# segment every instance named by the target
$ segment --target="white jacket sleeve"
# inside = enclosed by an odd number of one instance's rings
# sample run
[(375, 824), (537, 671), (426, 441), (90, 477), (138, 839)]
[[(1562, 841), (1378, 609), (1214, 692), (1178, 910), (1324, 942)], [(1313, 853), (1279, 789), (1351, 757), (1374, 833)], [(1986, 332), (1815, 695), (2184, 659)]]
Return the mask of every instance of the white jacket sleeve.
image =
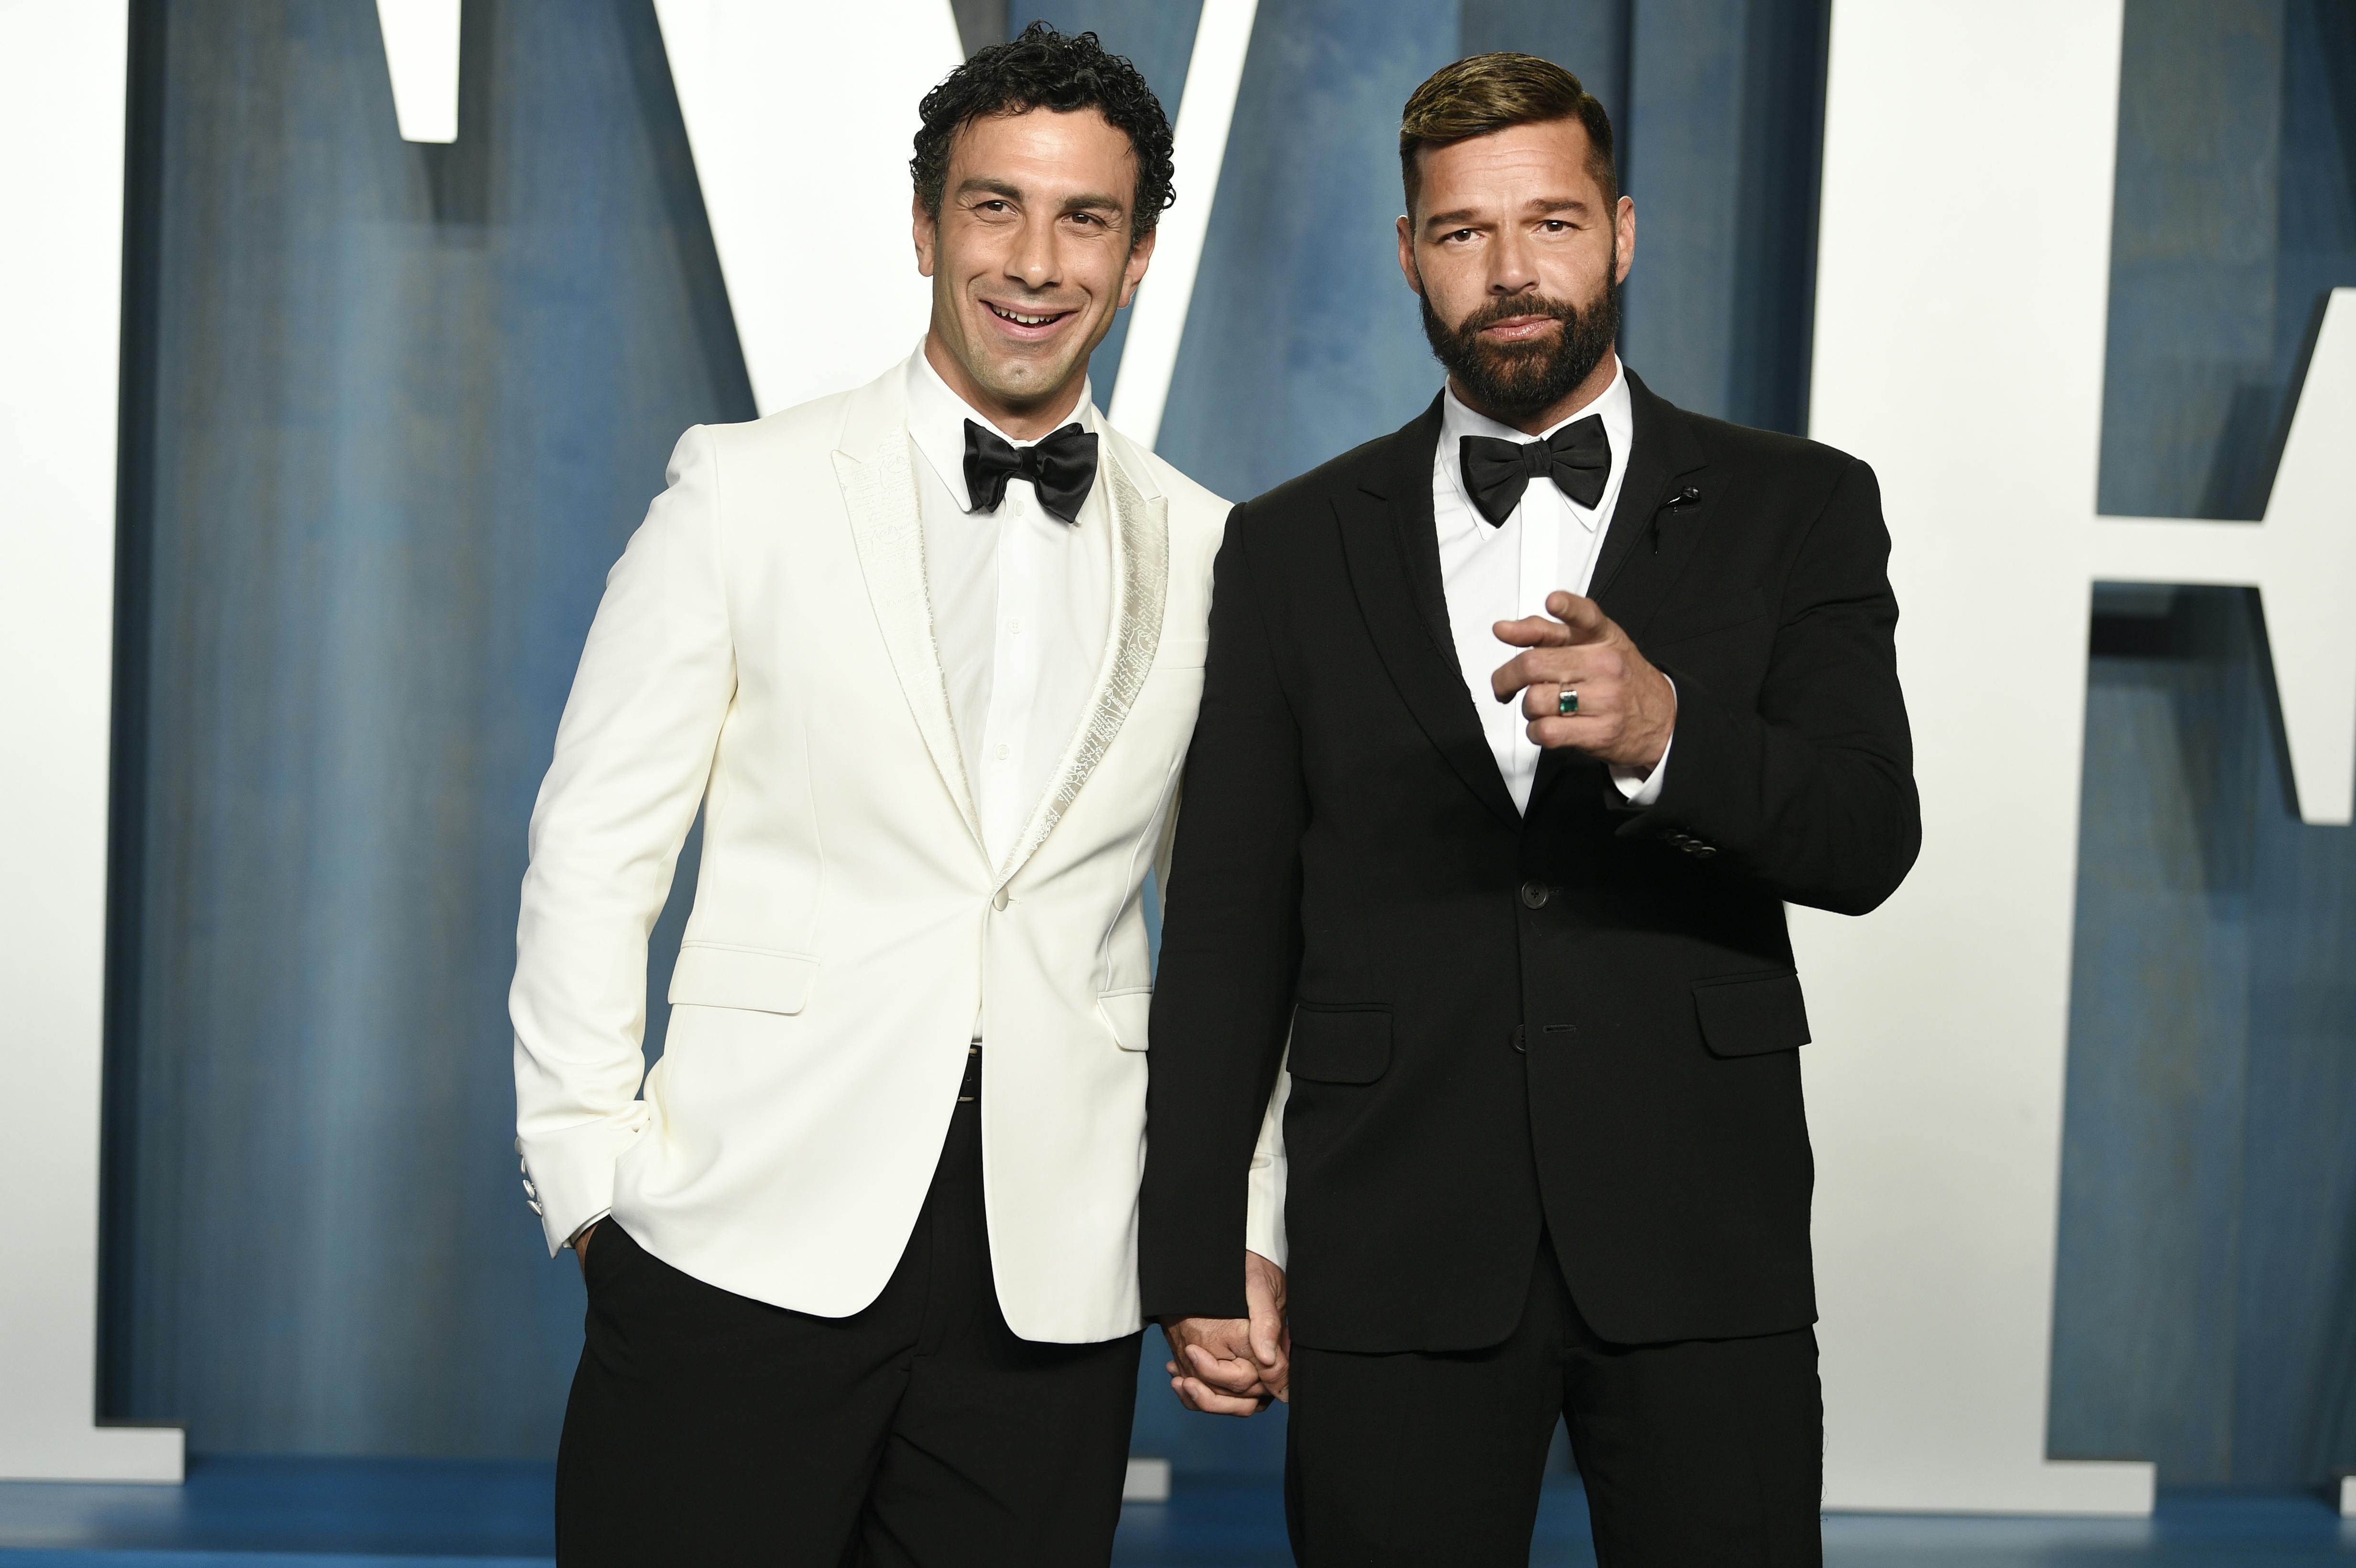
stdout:
[(682, 436), (670, 462), (667, 486), (610, 572), (557, 733), (553, 758), (530, 818), (529, 866), (521, 891), (517, 967), (510, 995), (519, 1133), (527, 1200), (541, 1217), (552, 1256), (584, 1224), (610, 1208), (616, 1157), (647, 1124), (641, 1086), (648, 935), (667, 900), (678, 855), (705, 792), (720, 729), (734, 696), (735, 670), (723, 577), (718, 456), (712, 433), (699, 425)]
[(1247, 1247), (1281, 1268), (1287, 1266), (1288, 1240), (1285, 1224), (1284, 1203), (1287, 1170), (1282, 1120), (1290, 1084), (1288, 1047), (1286, 1061), (1281, 1061), (1251, 1161), (1248, 1189)]

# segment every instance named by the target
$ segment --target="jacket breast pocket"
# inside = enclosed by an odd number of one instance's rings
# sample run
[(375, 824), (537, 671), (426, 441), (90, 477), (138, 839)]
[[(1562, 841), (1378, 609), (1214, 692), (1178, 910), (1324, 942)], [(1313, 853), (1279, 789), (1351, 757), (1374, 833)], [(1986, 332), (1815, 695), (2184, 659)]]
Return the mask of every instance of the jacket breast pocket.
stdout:
[(694, 1005), (789, 1015), (802, 1012), (820, 965), (811, 957), (782, 952), (701, 942), (683, 943), (667, 995), (672, 1005)]
[(1695, 982), (1691, 989), (1704, 1041), (1710, 1053), (1724, 1058), (1760, 1055), (1800, 1048), (1811, 1040), (1800, 982), (1795, 973), (1789, 971)]
[(1289, 1067), (1293, 1079), (1338, 1083), (1370, 1083), (1381, 1078), (1388, 1068), (1392, 1049), (1392, 1014), (1382, 1008), (1320, 1006), (1303, 1003), (1297, 1008), (1291, 1029)]
[(1161, 640), (1152, 662), (1155, 667), (1178, 669), (1199, 668), (1205, 665), (1208, 639), (1205, 636), (1165, 635)]
[(1709, 594), (1702, 603), (1675, 606), (1646, 627), (1640, 645), (1645, 648), (1670, 646), (1760, 621), (1767, 614), (1766, 603), (1755, 588), (1741, 585), (1730, 592)]

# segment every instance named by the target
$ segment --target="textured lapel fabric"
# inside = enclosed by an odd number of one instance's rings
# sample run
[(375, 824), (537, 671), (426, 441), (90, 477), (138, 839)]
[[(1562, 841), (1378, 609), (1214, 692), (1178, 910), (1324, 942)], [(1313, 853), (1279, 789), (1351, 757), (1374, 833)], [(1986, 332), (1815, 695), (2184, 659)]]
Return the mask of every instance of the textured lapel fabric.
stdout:
[(1167, 501), (1153, 485), (1141, 453), (1096, 415), (1093, 421), (1104, 437), (1097, 483), (1105, 486), (1112, 522), (1116, 593), (1111, 630), (1094, 689), (1049, 790), (1035, 805), (1026, 828), (995, 877), (999, 886), (1006, 885), (1035, 853), (1070, 807), (1119, 733), (1152, 665), (1160, 644), (1169, 573)]
[(983, 841), (970, 783), (966, 776), (934, 635), (916, 490), (912, 468), (900, 369), (898, 366), (853, 395), (833, 460), (873, 612), (904, 694), (927, 751), (978, 849)]
[(1440, 421), (1440, 401), (1437, 398), (1422, 416), (1385, 441), (1385, 451), (1357, 496), (1336, 506), (1349, 575), (1371, 635), (1392, 679), (1420, 726), (1477, 797), (1506, 823), (1518, 828), (1520, 816), (1499, 772), (1470, 699), (1454, 652), (1439, 560), (1431, 476)]

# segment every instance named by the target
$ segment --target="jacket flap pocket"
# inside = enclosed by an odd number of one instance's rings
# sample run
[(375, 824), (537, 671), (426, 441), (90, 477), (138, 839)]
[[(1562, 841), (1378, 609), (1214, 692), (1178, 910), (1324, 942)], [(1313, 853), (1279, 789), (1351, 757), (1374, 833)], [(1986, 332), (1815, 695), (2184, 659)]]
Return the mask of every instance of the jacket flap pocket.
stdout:
[(1801, 985), (1795, 972), (1697, 982), (1691, 987), (1707, 1049), (1719, 1057), (1738, 1057), (1793, 1050), (1808, 1043), (1811, 1038), (1805, 1015)]
[(1150, 987), (1106, 993), (1099, 996), (1099, 1011), (1121, 1050), (1135, 1051), (1147, 1051), (1149, 1021), (1152, 994)]
[(1293, 1078), (1344, 1083), (1370, 1083), (1386, 1072), (1392, 1051), (1392, 1016), (1387, 1010), (1373, 1008), (1326, 1008), (1303, 1004), (1297, 1008), (1291, 1030), (1289, 1066)]
[(766, 950), (695, 943), (682, 944), (668, 992), (669, 1002), (791, 1015), (802, 1011), (819, 965), (812, 958)]

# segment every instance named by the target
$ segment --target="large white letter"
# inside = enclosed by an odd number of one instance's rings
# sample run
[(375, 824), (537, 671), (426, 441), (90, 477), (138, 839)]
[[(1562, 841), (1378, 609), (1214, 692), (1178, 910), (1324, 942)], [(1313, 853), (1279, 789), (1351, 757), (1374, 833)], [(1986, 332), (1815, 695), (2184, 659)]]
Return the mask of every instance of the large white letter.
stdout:
[(779, 5), (772, 0), (657, 0), (656, 8), (756, 405), (766, 414), (862, 383), (909, 354), (926, 330), (930, 284), (915, 270), (908, 166), (920, 98), (963, 59), (947, 0), (870, 0), (860, 5)]
[(1886, 910), (1861, 923), (1799, 912), (1794, 924), (1818, 1041), (1804, 1054), (1820, 1169), (1816, 1221), (1831, 1507), (1948, 1510), (2148, 1512), (2154, 1482), (2148, 1463), (2050, 1461), (2045, 1456), (2062, 1098), (2092, 582), (2096, 577), (2254, 583), (2264, 590), (2303, 809), (2310, 821), (2347, 821), (2356, 733), (2356, 310), (2340, 298), (2319, 345), (2265, 524), (2095, 520), (2123, 15), (2120, 0), (1839, 0), (1832, 20), (1812, 432), (1876, 465), (1894, 539), (1901, 667), (1915, 732), (1925, 829), (1922, 862)]
[(0, 460), (9, 483), (0, 542), (0, 992), (9, 1026), (4, 1060), (12, 1115), (0, 1145), (0, 1477), (177, 1482), (183, 1471), (183, 1436), (177, 1429), (100, 1428), (95, 1422), (98, 1213), (115, 551), (119, 355), (129, 16), (125, 5), (4, 0), (0, 19), (0, 206), (14, 220), (0, 257)]

